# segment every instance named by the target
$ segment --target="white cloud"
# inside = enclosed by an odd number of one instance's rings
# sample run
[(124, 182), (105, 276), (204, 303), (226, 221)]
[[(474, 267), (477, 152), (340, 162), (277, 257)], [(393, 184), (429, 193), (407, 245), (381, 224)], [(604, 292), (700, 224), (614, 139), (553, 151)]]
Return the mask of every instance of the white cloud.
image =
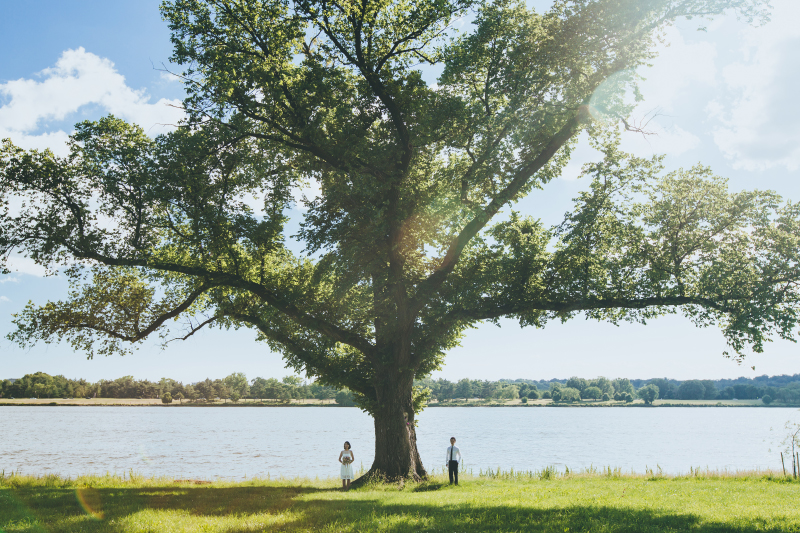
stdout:
[(657, 48), (658, 56), (653, 60), (652, 67), (641, 68), (638, 72), (646, 79), (639, 84), (644, 100), (638, 107), (641, 112), (647, 113), (657, 109), (672, 112), (681, 95), (695, 89), (699, 85), (713, 86), (716, 82), (716, 74), (715, 59), (717, 55), (716, 47), (713, 43), (702, 41), (694, 43), (687, 43), (679, 28), (673, 26), (667, 29), (665, 36), (665, 44)]
[[(179, 100), (161, 99), (154, 103), (144, 90), (136, 90), (129, 87), (123, 75), (118, 72), (111, 61), (80, 48), (63, 52), (55, 65), (40, 72), (35, 79), (19, 79), (0, 84), (0, 138), (10, 138), (16, 145), (29, 149), (49, 149), (64, 156), (69, 133), (49, 124), (66, 120), (78, 121), (86, 117), (80, 111), (98, 109), (103, 114), (110, 113), (140, 126), (151, 136), (171, 130), (185, 116)], [(13, 254), (8, 261), (9, 270), (40, 277), (46, 275), (46, 269), (25, 257)], [(19, 207), (12, 199), (12, 210)], [(101, 220), (100, 225), (108, 223)], [(15, 278), (0, 281), (5, 282)]]
[(0, 296), (0, 302), (10, 302), (11, 300), (5, 296)]
[(103, 111), (140, 125), (148, 134), (153, 135), (171, 130), (184, 115), (179, 100), (160, 99), (154, 104), (144, 90), (136, 90), (128, 87), (123, 75), (118, 72), (111, 61), (88, 52), (82, 48), (64, 51), (54, 66), (39, 73), (41, 81), (32, 79), (19, 79), (0, 84), (0, 101), (6, 102), (0, 108), (0, 138), (9, 137), (17, 144), (25, 148), (51, 148), (57, 153), (65, 153), (66, 131), (47, 131), (48, 122), (66, 120), (86, 106), (99, 106)]
[(7, 277), (0, 279), (0, 284), (3, 284), (11, 282), (12, 283), (17, 283), (20, 281), (18, 277), (12, 276), (8, 277)]
[(770, 23), (760, 28), (748, 27), (741, 32), (741, 60), (726, 66), (722, 71), (727, 91), (707, 106), (706, 110), (710, 118), (716, 122), (713, 132), (714, 141), (735, 167), (750, 170), (764, 170), (781, 166), (791, 171), (800, 169), (800, 108), (796, 86), (800, 69), (800, 26), (796, 25), (800, 17), (800, 3), (792, 0), (774, 2), (775, 9)]
[(589, 142), (589, 136), (586, 132), (582, 132), (577, 139), (577, 144), (573, 149), (570, 160), (561, 171), (559, 179), (570, 182), (574, 181), (581, 177), (583, 165), (587, 163), (601, 161), (604, 155), (595, 149)]
[(171, 72), (162, 70), (159, 76), (161, 80), (167, 82), (171, 83), (175, 82), (179, 82), (182, 80), (181, 76)]
[(7, 263), (8, 270), (39, 277), (45, 276), (47, 272), (45, 268), (37, 264), (31, 259), (23, 256), (15, 255), (11, 255)]
[[(718, 84), (715, 62), (717, 55), (716, 46), (713, 42), (692, 40), (684, 27), (672, 26), (665, 31), (664, 42), (657, 47), (657, 56), (649, 67), (642, 67), (636, 72), (646, 79), (638, 83), (644, 100), (636, 105), (628, 119), (630, 125), (644, 129), (647, 135), (627, 131), (622, 138), (622, 147), (625, 151), (639, 155), (667, 154), (676, 157), (702, 145), (700, 138), (692, 132), (692, 122), (696, 119), (689, 104), (698, 88), (711, 89)], [(593, 151), (587, 151), (582, 138), (572, 160), (564, 169), (560, 178), (570, 181), (579, 177), (582, 164), (588, 161), (598, 161), (603, 155)], [(627, 93), (626, 100), (633, 104), (633, 93)], [(602, 100), (602, 86), (595, 95)], [(620, 125), (614, 120), (613, 125)]]
[(570, 161), (563, 169), (559, 177), (561, 179), (567, 181), (575, 181), (581, 176), (583, 163), (581, 162), (574, 162)]
[(18, 146), (27, 149), (32, 149), (43, 150), (48, 148), (58, 155), (64, 156), (68, 152), (66, 148), (69, 134), (63, 131), (47, 132), (37, 135), (33, 135), (13, 130), (6, 128), (0, 121), (0, 138), (10, 138)]
[(652, 66), (639, 69), (638, 73), (646, 79), (640, 82), (640, 90), (645, 100), (638, 104), (629, 119), (630, 124), (642, 128), (648, 135), (628, 131), (623, 137), (622, 149), (639, 155), (654, 154), (680, 155), (699, 146), (702, 142), (696, 135), (679, 126), (673, 122), (685, 123), (693, 117), (681, 116), (686, 110), (686, 98), (699, 87), (713, 87), (717, 82), (717, 71), (715, 64), (717, 53), (715, 44), (705, 41), (687, 42), (681, 28), (673, 26), (666, 29), (663, 44), (657, 48), (658, 55), (653, 61)]
[[(644, 157), (658, 154), (664, 154), (674, 156), (680, 155), (699, 146), (702, 142), (697, 136), (676, 125), (665, 127), (652, 120), (644, 129), (651, 134), (646, 135), (632, 132), (625, 132), (622, 137), (621, 149), (627, 152)], [(603, 154), (590, 146), (587, 133), (582, 133), (578, 141), (578, 145), (573, 154), (572, 158), (562, 171), (559, 178), (566, 181), (574, 181), (581, 177), (583, 165), (589, 162), (597, 162), (603, 160)]]
[(627, 151), (639, 155), (664, 154), (674, 156), (680, 155), (700, 145), (701, 141), (696, 135), (676, 125), (665, 127), (653, 121), (643, 128), (650, 134), (646, 135), (631, 132), (627, 132), (623, 139), (622, 148)]

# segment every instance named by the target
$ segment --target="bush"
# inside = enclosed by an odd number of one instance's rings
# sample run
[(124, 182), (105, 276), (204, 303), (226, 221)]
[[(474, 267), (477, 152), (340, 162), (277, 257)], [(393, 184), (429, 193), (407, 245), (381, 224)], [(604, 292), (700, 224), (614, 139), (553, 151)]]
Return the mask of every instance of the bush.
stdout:
[(577, 377), (578, 376), (572, 376), (566, 383), (566, 387), (570, 388), (574, 388), (581, 392), (589, 386), (589, 382), (586, 379)]
[(632, 403), (634, 400), (634, 398), (632, 394), (628, 393), (624, 393), (622, 399), (627, 403)]
[(659, 395), (659, 388), (655, 385), (651, 384), (639, 389), (638, 394), (641, 399), (643, 399), (646, 405), (651, 405), (655, 399), (657, 399)]
[(166, 392), (161, 396), (161, 400), (163, 404), (168, 404), (172, 403), (173, 399), (171, 394), (170, 392)]
[(594, 386), (590, 386), (585, 388), (584, 390), (580, 392), (580, 397), (583, 399), (590, 399), (597, 400), (601, 398), (603, 394), (599, 388)]
[(506, 384), (498, 387), (493, 396), (498, 399), (502, 399), (511, 400), (519, 398), (519, 389), (516, 385), (512, 385)]
[(766, 405), (768, 405), (772, 403), (773, 401), (772, 397), (770, 395), (766, 394), (762, 397), (762, 402)]
[(607, 402), (611, 399), (608, 393), (604, 393), (602, 397), (602, 401)]
[[(581, 394), (579, 390), (574, 388), (568, 387), (560, 389), (559, 400), (556, 401), (567, 402), (579, 402), (581, 399)], [(555, 391), (553, 400), (555, 401)]]
[(685, 400), (698, 400), (703, 399), (706, 395), (706, 388), (700, 380), (688, 380), (683, 382), (678, 389), (678, 398)]
[(550, 391), (544, 391), (541, 396), (544, 399), (551, 399), (552, 397), (552, 395)]
[(351, 407), (355, 405), (352, 394), (351, 390), (343, 390), (338, 392), (337, 392), (335, 396), (335, 400), (338, 405)]
[(729, 400), (734, 398), (734, 391), (733, 387), (729, 386), (719, 392), (718, 397), (718, 399)]
[(521, 403), (526, 404), (528, 403), (528, 398), (524, 396), (521, 399)]
[(230, 398), (233, 403), (236, 403), (241, 397), (239, 393), (237, 392), (233, 392), (230, 394)]

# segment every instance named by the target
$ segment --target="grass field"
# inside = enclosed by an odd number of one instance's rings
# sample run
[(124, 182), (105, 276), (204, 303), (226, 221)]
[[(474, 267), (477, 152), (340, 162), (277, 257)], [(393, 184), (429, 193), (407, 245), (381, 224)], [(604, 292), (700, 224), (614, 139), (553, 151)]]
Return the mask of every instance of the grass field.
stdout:
[(238, 533), (268, 531), (361, 532), (609, 532), (708, 531), (713, 532), (800, 531), (800, 483), (768, 473), (721, 475), (703, 473), (677, 477), (623, 475), (609, 470), (602, 472), (560, 475), (548, 470), (534, 474), (466, 477), (458, 487), (449, 486), (440, 474), (423, 484), (376, 485), (345, 492), (337, 488), (338, 480), (253, 480), (242, 482), (197, 482), (189, 480), (95, 477), (67, 480), (53, 477), (37, 478), (14, 476), (0, 478), (0, 530), (7, 532), (219, 532)]

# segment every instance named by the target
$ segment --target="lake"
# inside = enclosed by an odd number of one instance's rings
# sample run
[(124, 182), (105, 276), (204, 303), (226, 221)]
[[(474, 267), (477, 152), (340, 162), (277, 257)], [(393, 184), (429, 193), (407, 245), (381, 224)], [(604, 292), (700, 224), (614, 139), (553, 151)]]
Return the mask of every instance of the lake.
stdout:
[[(0, 470), (25, 474), (74, 476), (90, 473), (121, 473), (133, 471), (142, 475), (200, 479), (258, 477), (333, 477), (338, 475), (338, 454), (345, 440), (352, 442), (356, 465), (371, 466), (374, 443), (372, 419), (356, 408), (294, 407), (236, 408), (204, 407), (178, 408), (142, 407), (0, 407)], [(449, 407), (429, 408), (419, 415), (418, 442), (423, 462), (429, 471), (443, 467), (449, 438), (456, 435), (466, 469), (537, 470), (552, 465), (561, 470), (609, 466), (640, 472), (659, 466), (667, 473), (683, 473), (694, 467), (717, 469), (780, 469), (779, 446), (786, 420), (800, 421), (797, 408), (525, 408)]]

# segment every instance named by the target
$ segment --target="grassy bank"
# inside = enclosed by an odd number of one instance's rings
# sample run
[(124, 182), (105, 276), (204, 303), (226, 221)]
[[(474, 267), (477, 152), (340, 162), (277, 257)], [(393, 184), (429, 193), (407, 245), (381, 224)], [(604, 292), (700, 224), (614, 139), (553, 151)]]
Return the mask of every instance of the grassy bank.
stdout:
[(465, 477), (459, 487), (450, 487), (440, 474), (423, 484), (372, 486), (344, 493), (337, 489), (338, 480), (254, 480), (238, 482), (102, 477), (88, 477), (70, 480), (54, 477), (38, 478), (15, 476), (0, 478), (0, 531), (11, 532), (222, 532), (239, 533), (263, 531), (379, 532), (442, 532), (595, 531), (599, 532), (696, 531), (724, 532), (800, 531), (800, 483), (770, 473), (726, 475), (702, 473), (678, 477), (624, 475), (609, 471), (563, 475), (548, 471), (533, 474)]

